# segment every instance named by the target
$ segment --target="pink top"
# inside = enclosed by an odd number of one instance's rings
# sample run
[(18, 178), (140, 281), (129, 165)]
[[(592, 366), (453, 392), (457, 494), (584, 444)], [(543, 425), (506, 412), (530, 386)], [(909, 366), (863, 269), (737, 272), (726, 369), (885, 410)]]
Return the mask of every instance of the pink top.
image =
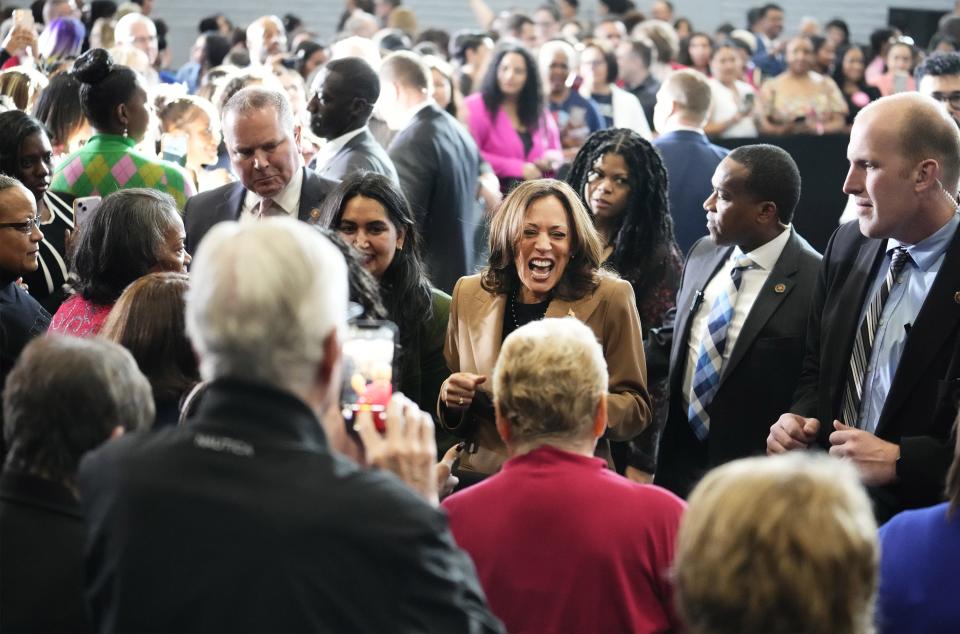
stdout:
[(92, 337), (99, 334), (112, 308), (112, 304), (108, 305), (97, 304), (84, 299), (81, 295), (77, 294), (66, 300), (59, 308), (53, 317), (48, 332), (70, 335), (80, 337)]
[(544, 107), (540, 126), (531, 133), (533, 143), (529, 153), (525, 156), (522, 140), (502, 108), (497, 113), (495, 120), (491, 119), (480, 93), (474, 93), (463, 100), (467, 110), (467, 121), (469, 130), (476, 142), (484, 159), (488, 161), (499, 178), (523, 179), (523, 164), (533, 162), (545, 155), (562, 161), (562, 154), (559, 131), (553, 118)]
[(635, 483), (607, 469), (605, 461), (547, 447), (508, 460), (499, 473), (446, 499), (442, 505), (449, 513), (449, 523), (457, 543), (471, 555), (491, 609), (511, 634), (526, 632), (619, 632), (652, 633), (683, 629), (673, 607), (673, 589), (667, 574), (674, 557), (676, 535), (685, 503), (663, 488)]

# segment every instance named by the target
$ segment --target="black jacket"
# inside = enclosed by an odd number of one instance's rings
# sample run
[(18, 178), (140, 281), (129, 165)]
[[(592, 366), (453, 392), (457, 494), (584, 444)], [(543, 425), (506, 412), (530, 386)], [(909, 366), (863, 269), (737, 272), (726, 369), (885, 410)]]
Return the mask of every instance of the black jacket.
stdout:
[(329, 449), (317, 418), (304, 403), (289, 394), (267, 386), (222, 379), (210, 385), (195, 416), (181, 427), (125, 436), (85, 456), (78, 479), (88, 525), (88, 593), (96, 626), (102, 631), (215, 632), (328, 632), (499, 631), (501, 626), (490, 613), (470, 559), (455, 546), (444, 516), (387, 473), (363, 470)]

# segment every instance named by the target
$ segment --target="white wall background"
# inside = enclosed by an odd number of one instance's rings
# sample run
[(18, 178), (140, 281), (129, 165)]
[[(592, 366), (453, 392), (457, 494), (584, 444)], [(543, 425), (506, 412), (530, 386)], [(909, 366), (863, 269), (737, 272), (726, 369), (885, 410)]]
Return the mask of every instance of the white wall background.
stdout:
[[(292, 13), (301, 17), (305, 23), (327, 40), (332, 38), (343, 7), (343, 0), (285, 0), (281, 2), (267, 2), (255, 0), (232, 0), (228, 2), (208, 2), (200, 0), (157, 0), (154, 15), (164, 19), (171, 28), (170, 42), (177, 65), (185, 61), (190, 47), (197, 34), (196, 25), (202, 17), (219, 12), (227, 14), (236, 24), (245, 25), (257, 17), (269, 13), (283, 14)], [(953, 0), (901, 0), (891, 3), (863, 0), (779, 0), (779, 4), (785, 8), (787, 32), (796, 30), (802, 16), (812, 16), (823, 23), (837, 16), (847, 20), (856, 41), (866, 42), (870, 31), (886, 23), (888, 7), (901, 7), (947, 11), (953, 8)], [(762, 4), (767, 0), (674, 0), (676, 15), (690, 18), (696, 29), (710, 32), (720, 23), (729, 22), (738, 27), (744, 26), (748, 8)], [(403, 0), (417, 13), (420, 28), (435, 27), (452, 31), (462, 28), (477, 28), (476, 22), (466, 0)], [(495, 10), (518, 8), (531, 10), (540, 4), (542, 0), (486, 0)], [(593, 17), (596, 0), (581, 0), (581, 15), (587, 18)], [(635, 0), (640, 9), (646, 11), (653, 0)]]

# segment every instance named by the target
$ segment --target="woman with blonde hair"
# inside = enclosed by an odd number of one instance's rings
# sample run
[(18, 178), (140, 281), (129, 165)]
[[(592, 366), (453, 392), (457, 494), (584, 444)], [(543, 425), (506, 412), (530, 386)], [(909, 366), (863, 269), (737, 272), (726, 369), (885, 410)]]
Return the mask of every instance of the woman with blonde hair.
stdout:
[(458, 472), (462, 485), (475, 482), (498, 470), (506, 456), (506, 448), (498, 436), (493, 421), (489, 379), (505, 337), (523, 325), (547, 317), (575, 317), (590, 327), (601, 343), (610, 372), (608, 429), (605, 437), (598, 445), (597, 454), (610, 460), (609, 440), (630, 440), (640, 433), (651, 418), (640, 323), (631, 284), (599, 270), (603, 247), (586, 207), (568, 184), (548, 178), (522, 183), (507, 196), (491, 225), (488, 263), (481, 274), (461, 278), (454, 289), (444, 353), (451, 375), (441, 386), (438, 414), (441, 425), (468, 442)]
[(32, 68), (24, 66), (17, 66), (0, 72), (0, 95), (7, 95), (12, 99), (18, 110), (29, 112), (33, 107), (42, 90), (46, 88), (49, 83), (46, 76)]
[(871, 632), (879, 553), (871, 503), (853, 467), (831, 456), (796, 453), (781, 456), (748, 458), (728, 463), (708, 473), (691, 494), (677, 539), (674, 573), (678, 611), (692, 634), (754, 634), (805, 633), (864, 634)]

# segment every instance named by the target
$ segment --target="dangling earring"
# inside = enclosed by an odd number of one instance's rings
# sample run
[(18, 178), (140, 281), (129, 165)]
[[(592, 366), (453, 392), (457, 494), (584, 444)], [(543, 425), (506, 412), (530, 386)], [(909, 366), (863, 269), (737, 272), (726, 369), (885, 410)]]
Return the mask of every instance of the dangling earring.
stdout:
[(126, 124), (123, 131), (123, 137), (126, 138), (129, 136), (128, 133), (128, 128)]

